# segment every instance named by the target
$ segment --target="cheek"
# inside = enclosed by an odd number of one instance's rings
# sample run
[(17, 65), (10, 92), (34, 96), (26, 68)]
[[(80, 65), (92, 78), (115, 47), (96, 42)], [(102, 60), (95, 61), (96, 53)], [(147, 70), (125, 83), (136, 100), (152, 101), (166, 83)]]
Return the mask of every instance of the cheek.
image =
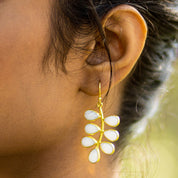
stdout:
[(33, 67), (38, 65), (43, 56), (48, 40), (49, 36), (48, 29), (48, 23), (47, 18), (42, 11), (36, 12), (40, 9), (30, 8), (24, 8), (29, 4), (22, 4), (22, 8), (19, 4), (23, 2), (16, 3), (18, 2), (7, 2), (4, 6), (0, 7), (1, 11), (0, 12), (0, 84), (2, 85), (9, 82), (17, 82), (17, 77), (24, 77), (24, 73), (28, 73), (29, 71), (33, 72)]
[(45, 23), (42, 17), (33, 18), (33, 15), (29, 15), (34, 12), (29, 13), (22, 10), (20, 12), (17, 6), (11, 4), (7, 4), (1, 12), (0, 17), (0, 77), (0, 81), (1, 97), (7, 97), (5, 98), (15, 97), (15, 95), (19, 96), (22, 90), (26, 90), (26, 84), (30, 82), (29, 78), (32, 78), (41, 59), (44, 51), (46, 42), (44, 40), (47, 34), (47, 28), (41, 28), (40, 25), (44, 27), (47, 23)]
[[(59, 110), (57, 106), (59, 96), (55, 80), (48, 80), (42, 77), (43, 76), (40, 72), (41, 62), (48, 43), (48, 38), (49, 38), (47, 17), (41, 14), (47, 14), (36, 11), (19, 10), (17, 7), (10, 10), (4, 10), (0, 15), (0, 90), (0, 154), (4, 150), (11, 152), (13, 148), (15, 150), (26, 148), (33, 149), (29, 147), (36, 147), (45, 143), (44, 138), (50, 140), (44, 136), (48, 133), (55, 134), (58, 124), (51, 124), (60, 121), (57, 117)], [(53, 120), (50, 120), (50, 114), (54, 113)], [(51, 134), (49, 139), (53, 138)]]
[(48, 29), (48, 22), (46, 17), (40, 13), (38, 15), (35, 11), (30, 11), (26, 9), (19, 10), (20, 7), (11, 5), (9, 5), (10, 7), (3, 8), (0, 14), (0, 67), (2, 73), (6, 73), (10, 76), (16, 72), (18, 73), (19, 69), (22, 65), (27, 64), (26, 68), (31, 67), (34, 63), (38, 63), (42, 56), (46, 47), (49, 36)]

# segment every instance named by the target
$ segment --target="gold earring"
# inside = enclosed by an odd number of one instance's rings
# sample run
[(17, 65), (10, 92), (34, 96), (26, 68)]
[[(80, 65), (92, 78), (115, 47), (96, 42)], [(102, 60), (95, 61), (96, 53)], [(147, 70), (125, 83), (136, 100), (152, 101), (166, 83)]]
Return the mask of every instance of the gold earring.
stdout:
[[(90, 147), (95, 146), (95, 148), (89, 153), (89, 157), (88, 158), (91, 163), (94, 163), (99, 162), (100, 158), (100, 149), (106, 154), (113, 154), (115, 151), (115, 147), (113, 143), (110, 143), (116, 141), (119, 139), (119, 133), (118, 131), (113, 129), (105, 130), (104, 129), (105, 123), (110, 126), (113, 127), (119, 126), (120, 120), (119, 116), (115, 116), (115, 115), (104, 118), (103, 111), (102, 109), (103, 105), (101, 95), (101, 84), (99, 81), (99, 95), (98, 102), (97, 106), (99, 110), (99, 112), (94, 111), (92, 110), (88, 110), (84, 113), (84, 117), (89, 121), (94, 121), (98, 119), (101, 119), (101, 127), (93, 123), (90, 123), (85, 126), (85, 132), (90, 135), (93, 135), (99, 132), (100, 134), (98, 141), (94, 138), (91, 136), (89, 136), (82, 138), (81, 143), (83, 147)], [(103, 137), (104, 135), (106, 139), (110, 141), (111, 142), (102, 141)]]

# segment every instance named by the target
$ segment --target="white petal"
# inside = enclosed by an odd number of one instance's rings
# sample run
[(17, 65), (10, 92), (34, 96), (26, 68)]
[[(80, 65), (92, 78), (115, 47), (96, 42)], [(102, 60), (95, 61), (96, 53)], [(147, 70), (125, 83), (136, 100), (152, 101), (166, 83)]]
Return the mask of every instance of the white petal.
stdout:
[(89, 155), (89, 160), (91, 163), (95, 163), (99, 161), (100, 159), (100, 154), (99, 149), (96, 148), (92, 150)]
[(104, 120), (106, 124), (112, 127), (115, 127), (119, 125), (120, 121), (120, 120), (119, 116), (108, 116), (110, 117), (106, 117)]
[(107, 139), (111, 141), (115, 141), (118, 140), (119, 136), (119, 132), (115, 130), (112, 129), (104, 131), (104, 135)]
[(92, 121), (93, 120), (97, 120), (95, 119), (99, 118), (99, 113), (96, 112), (92, 110), (87, 110), (84, 114), (85, 118), (88, 120)]
[(83, 139), (82, 137), (81, 144), (85, 147), (90, 147), (97, 143), (97, 142), (94, 138), (90, 137), (84, 137)]
[(102, 142), (100, 145), (101, 150), (105, 153), (108, 154), (113, 154), (115, 150), (115, 146), (111, 143), (107, 142)]
[(87, 124), (85, 127), (85, 131), (87, 134), (91, 134), (91, 135), (96, 133), (101, 129), (95, 124)]

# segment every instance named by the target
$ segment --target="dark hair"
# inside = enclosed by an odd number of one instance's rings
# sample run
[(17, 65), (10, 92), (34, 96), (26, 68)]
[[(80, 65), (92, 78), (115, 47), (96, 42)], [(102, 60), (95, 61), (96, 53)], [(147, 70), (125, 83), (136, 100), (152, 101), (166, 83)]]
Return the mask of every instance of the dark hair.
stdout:
[(102, 40), (108, 53), (109, 60), (111, 61), (107, 45), (107, 39), (105, 39), (104, 33), (100, 21), (105, 14), (111, 9), (118, 5), (127, 4), (136, 8), (144, 18), (148, 27), (148, 35), (144, 50), (135, 67), (128, 79), (125, 88), (120, 112), (121, 120), (119, 128), (120, 134), (120, 138), (118, 142), (120, 144), (119, 149), (125, 145), (126, 136), (131, 132), (131, 126), (141, 120), (148, 112), (151, 108), (150, 103), (156, 96), (159, 91), (159, 88), (168, 77), (170, 72), (170, 67), (171, 63), (175, 57), (174, 45), (177, 38), (177, 29), (178, 25), (177, 16), (169, 7), (176, 5), (175, 0), (55, 0), (54, 4), (52, 5), (51, 24), (52, 25), (50, 42), (48, 50), (43, 61), (43, 66), (47, 66), (50, 62), (49, 61), (50, 56), (54, 51), (55, 60), (53, 61), (57, 70), (62, 66), (62, 70), (66, 73), (65, 67), (65, 63), (68, 52), (70, 48), (79, 48), (84, 51), (85, 49), (75, 45), (74, 40), (77, 35), (82, 35), (86, 36), (94, 34), (99, 34), (98, 38)]

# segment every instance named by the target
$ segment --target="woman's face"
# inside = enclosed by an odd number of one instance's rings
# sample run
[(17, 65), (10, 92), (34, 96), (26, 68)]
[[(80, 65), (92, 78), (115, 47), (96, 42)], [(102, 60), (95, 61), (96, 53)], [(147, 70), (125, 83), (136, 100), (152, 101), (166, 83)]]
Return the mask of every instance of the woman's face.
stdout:
[[(90, 43), (85, 47), (86, 53), (70, 48), (65, 66), (68, 72), (67, 75), (61, 71), (56, 75), (54, 71), (54, 66), (50, 64), (50, 72), (46, 73), (42, 70), (42, 62), (49, 45), (51, 27), (50, 22), (51, 6), (54, 0), (0, 0), (0, 156), (5, 155), (42, 149), (56, 143), (66, 143), (66, 146), (74, 140), (74, 132), (79, 138), (74, 142), (79, 143), (83, 133), (84, 122), (83, 113), (88, 109), (97, 109), (96, 106), (98, 90), (98, 79), (102, 80), (102, 94), (107, 91), (110, 77), (110, 62), (104, 63), (105, 56), (104, 48), (91, 56), (92, 52), (96, 46), (95, 41), (91, 41), (91, 36), (80, 36), (75, 39), (76, 44), (85, 44), (90, 41)], [(109, 14), (102, 23), (114, 23), (119, 11), (119, 20), (115, 25), (108, 25), (108, 29), (112, 32), (107, 34), (111, 44), (111, 58), (115, 58), (120, 59), (114, 61), (115, 68), (113, 75), (115, 86), (118, 82), (120, 86), (115, 87), (116, 91), (110, 89), (110, 98), (105, 105), (105, 114), (117, 113), (118, 111), (120, 98), (122, 93), (122, 86), (119, 82), (127, 76), (136, 62), (144, 46), (146, 35), (146, 25), (143, 19), (137, 11), (130, 7), (124, 6), (110, 12), (114, 17), (110, 18)], [(102, 57), (103, 65), (91, 66), (85, 63), (87, 59), (95, 60), (96, 64)], [(128, 49), (121, 58), (118, 45), (124, 40), (124, 49)], [(122, 26), (123, 39), (115, 38), (120, 31)], [(133, 29), (137, 29), (137, 33), (130, 33), (130, 25)], [(127, 17), (128, 21), (122, 20)]]
[(0, 0), (0, 155), (8, 154), (25, 150), (31, 150), (41, 148), (48, 145), (57, 139), (61, 133), (65, 134), (64, 130), (68, 127), (69, 123), (65, 118), (69, 118), (78, 111), (72, 111), (72, 105), (77, 106), (77, 102), (70, 99), (74, 97), (75, 83), (72, 88), (62, 71), (58, 76), (50, 73), (45, 76), (41, 69), (42, 60), (48, 45), (49, 36), (50, 0)]

